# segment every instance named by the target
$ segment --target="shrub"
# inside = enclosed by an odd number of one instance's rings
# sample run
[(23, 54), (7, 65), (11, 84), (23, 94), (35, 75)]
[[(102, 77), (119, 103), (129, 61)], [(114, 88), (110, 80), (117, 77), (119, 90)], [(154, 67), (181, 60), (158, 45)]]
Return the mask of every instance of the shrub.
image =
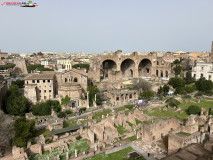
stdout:
[(213, 88), (213, 82), (211, 80), (207, 80), (204, 78), (200, 78), (199, 80), (195, 82), (195, 84), (198, 90), (200, 91), (204, 91), (204, 92), (208, 90), (212, 90)]
[(128, 110), (133, 109), (134, 105), (126, 105), (123, 107), (130, 109)]
[(83, 136), (79, 135), (76, 137), (76, 140), (79, 140), (83, 138), (81, 137)]
[(190, 105), (187, 109), (186, 111), (188, 115), (195, 114), (195, 115), (198, 114), (199, 115), (201, 111), (201, 108), (195, 105)]
[(173, 98), (170, 98), (166, 100), (166, 104), (167, 102), (169, 106), (175, 107), (176, 105), (176, 107), (180, 104), (181, 104), (179, 101)]
[(202, 96), (203, 94), (203, 92), (199, 92), (194, 95), (196, 96)]
[(60, 112), (56, 115), (60, 118), (65, 118), (66, 117), (66, 113), (64, 112)]
[(65, 113), (67, 114), (71, 114), (74, 113), (70, 110), (66, 110)]
[(186, 93), (185, 88), (183, 87), (177, 87), (174, 93), (175, 94), (185, 95)]
[(86, 107), (82, 107), (84, 108), (80, 108), (81, 113), (82, 112), (85, 112), (86, 111)]
[(154, 92), (149, 90), (150, 91), (144, 91), (140, 94), (140, 98), (141, 97), (145, 99), (149, 99), (153, 97), (154, 97)]
[(170, 85), (174, 88), (183, 87), (185, 86), (185, 82), (182, 78), (178, 78), (174, 77), (172, 79), (171, 77), (168, 83)]

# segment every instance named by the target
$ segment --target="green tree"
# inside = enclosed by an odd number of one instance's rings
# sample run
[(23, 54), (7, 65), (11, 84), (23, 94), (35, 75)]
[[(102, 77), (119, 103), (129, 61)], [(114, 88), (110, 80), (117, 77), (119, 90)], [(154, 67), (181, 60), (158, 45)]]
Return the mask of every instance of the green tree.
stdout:
[(190, 105), (186, 111), (188, 115), (194, 114), (194, 115), (198, 114), (199, 115), (201, 111), (201, 108), (195, 105)]
[(174, 94), (178, 95), (177, 94), (183, 95), (187, 94), (186, 93), (185, 87), (177, 87), (174, 93)]
[(87, 89), (88, 92), (89, 90), (89, 101), (90, 105), (93, 105), (93, 101), (95, 100), (95, 93), (96, 95), (96, 103), (99, 105), (101, 103), (102, 99), (100, 94), (100, 90), (96, 87), (98, 86), (88, 86)]
[(190, 84), (194, 82), (195, 80), (192, 76), (190, 71), (186, 72), (186, 75), (185, 80), (186, 84)]
[(163, 87), (161, 85), (158, 89), (157, 94), (159, 95), (163, 95), (164, 91)]
[(55, 71), (52, 69), (48, 68), (44, 68), (44, 66), (39, 64), (35, 64), (37, 65), (28, 65), (27, 68), (28, 71), (32, 71), (37, 69), (39, 71)]
[(50, 100), (48, 101), (35, 104), (32, 108), (32, 111), (33, 115), (42, 116), (52, 115), (51, 114), (52, 108), (55, 112), (59, 112), (61, 111), (61, 107), (60, 103), (56, 100)]
[(76, 64), (71, 67), (74, 68), (78, 68), (78, 67), (82, 68), (86, 68), (88, 72), (90, 65), (85, 63), (83, 64)]
[(26, 147), (28, 142), (35, 134), (35, 121), (31, 120), (32, 121), (27, 120), (24, 118), (20, 118), (16, 120), (14, 125), (15, 127), (15, 136), (13, 140), (13, 144), (19, 147)]
[(24, 116), (25, 114), (25, 113), (29, 112), (30, 104), (29, 102), (21, 93), (18, 86), (16, 85), (11, 85), (7, 92), (6, 105), (6, 112), (12, 115), (19, 116)]
[(164, 95), (168, 95), (169, 89), (170, 89), (168, 85), (164, 85), (163, 88), (163, 93)]
[(64, 99), (63, 97), (61, 100), (61, 104), (63, 105), (66, 105), (70, 103), (70, 96), (69, 98), (67, 94)]
[(176, 77), (177, 76), (181, 73), (182, 69), (183, 68), (179, 65), (176, 65), (173, 69), (175, 73)]
[(174, 88), (180, 87), (184, 87), (185, 85), (185, 81), (181, 78), (173, 77), (172, 79), (171, 77), (168, 83), (170, 85)]
[(153, 97), (154, 97), (154, 92), (152, 91), (144, 91), (140, 94), (140, 98), (141, 97), (145, 99), (149, 99)]
[(176, 106), (177, 107), (180, 103), (180, 102), (172, 97), (172, 98), (167, 99), (166, 102), (169, 106), (175, 107)]
[(24, 80), (15, 80), (17, 81), (13, 81), (10, 83), (16, 85), (20, 88), (24, 88)]
[(195, 82), (195, 84), (198, 90), (201, 91), (205, 92), (209, 90), (212, 90), (213, 88), (213, 84), (211, 80), (207, 80), (204, 78), (200, 78), (199, 80)]

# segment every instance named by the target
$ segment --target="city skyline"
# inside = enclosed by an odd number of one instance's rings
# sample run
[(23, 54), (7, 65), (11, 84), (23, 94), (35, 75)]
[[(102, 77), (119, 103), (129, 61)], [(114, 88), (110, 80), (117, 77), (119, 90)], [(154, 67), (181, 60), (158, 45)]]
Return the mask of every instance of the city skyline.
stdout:
[(20, 53), (32, 53), (41, 51), (62, 52), (69, 52), (102, 53), (105, 51), (111, 52), (120, 49), (125, 53), (130, 53), (136, 51), (142, 52), (157, 51), (161, 51), (165, 52), (172, 51), (185, 51), (210, 52), (211, 45), (213, 34), (212, 30), (213, 26), (213, 19), (209, 16), (213, 15), (212, 5), (213, 1), (209, 0), (201, 1), (197, 0), (181, 1), (176, 0), (172, 1), (167, 0), (157, 1), (152, 0), (148, 1), (137, 0), (132, 2), (126, 0), (122, 1), (119, 0), (115, 2), (111, 0), (107, 1), (102, 1), (92, 0), (87, 2), (81, 1), (68, 1), (63, 0), (59, 2), (54, 0), (50, 3), (47, 1), (33, 1), (39, 5), (34, 8), (24, 8), (16, 6), (1, 6), (0, 13), (1, 28), (0, 43), (0, 48), (3, 52)]

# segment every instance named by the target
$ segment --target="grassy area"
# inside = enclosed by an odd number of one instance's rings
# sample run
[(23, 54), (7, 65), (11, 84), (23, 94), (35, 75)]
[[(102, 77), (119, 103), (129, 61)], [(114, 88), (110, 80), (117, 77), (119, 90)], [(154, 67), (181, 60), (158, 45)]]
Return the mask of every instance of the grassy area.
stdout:
[(63, 122), (63, 128), (74, 126), (78, 125), (77, 124), (77, 121), (75, 120), (71, 120)]
[(181, 113), (177, 112), (174, 111), (176, 110), (172, 108), (168, 108), (167, 111), (155, 109), (152, 110), (152, 112), (147, 111), (149, 110), (144, 110), (143, 112), (148, 115), (151, 116), (158, 117), (156, 118), (163, 117), (171, 117), (176, 118), (182, 120), (184, 120), (187, 116), (186, 112)]
[(92, 118), (98, 122), (100, 122), (102, 118), (102, 115), (106, 116), (107, 114), (111, 113), (111, 110), (104, 110), (104, 111), (93, 114), (93, 117)]
[(136, 125), (142, 124), (142, 121), (141, 121), (137, 119), (135, 119), (136, 123)]
[(127, 131), (122, 125), (116, 126), (115, 124), (115, 126), (117, 129), (120, 135), (121, 134), (122, 135), (123, 134), (127, 132)]
[(181, 136), (190, 136), (191, 134), (190, 133), (182, 132), (178, 132), (177, 134)]
[(121, 111), (125, 110), (126, 108), (124, 105), (123, 107), (117, 108), (114, 110), (118, 112)]
[(42, 134), (46, 137), (51, 136), (51, 134), (49, 130), (47, 129), (43, 129), (41, 130), (37, 130), (35, 134), (35, 138), (36, 137)]
[(53, 157), (55, 157), (60, 153), (58, 153), (60, 149), (58, 148), (54, 148), (51, 154), (49, 151), (44, 151), (42, 155), (41, 156), (38, 154), (34, 154), (29, 156), (29, 160), (47, 160), (47, 157), (49, 157), (49, 159), (53, 159)]
[(68, 145), (70, 150), (69, 154), (70, 153), (72, 155), (74, 155), (75, 151), (75, 149), (76, 149), (78, 153), (84, 152), (89, 150), (90, 148), (87, 142), (89, 140), (85, 139), (82, 139), (84, 140), (81, 140), (71, 143)]
[(127, 140), (132, 141), (130, 142), (137, 140), (137, 137), (135, 136), (130, 136), (132, 137), (128, 137)]
[(191, 99), (194, 100), (194, 103), (190, 102), (185, 103), (187, 102), (183, 101), (184, 102), (180, 104), (179, 107), (183, 108), (181, 109), (185, 111), (190, 105), (196, 105), (200, 107), (203, 107), (207, 109), (211, 108), (213, 105), (213, 101), (210, 101), (200, 100), (200, 103), (196, 103), (199, 101), (195, 99)]
[(123, 150), (110, 154), (106, 155), (105, 153), (102, 153), (86, 159), (84, 160), (128, 160), (127, 156), (129, 152), (133, 151), (134, 150), (130, 147), (128, 148), (127, 148)]
[(125, 122), (128, 123), (129, 126), (132, 127), (133, 127), (133, 124), (128, 121)]

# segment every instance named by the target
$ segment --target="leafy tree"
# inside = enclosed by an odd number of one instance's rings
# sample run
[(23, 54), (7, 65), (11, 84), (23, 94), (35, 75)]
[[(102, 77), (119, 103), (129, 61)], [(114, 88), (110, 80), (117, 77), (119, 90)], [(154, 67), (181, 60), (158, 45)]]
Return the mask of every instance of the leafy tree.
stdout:
[(69, 104), (70, 100), (70, 96), (69, 98), (67, 94), (64, 99), (63, 97), (61, 100), (61, 104), (64, 105), (65, 105)]
[(190, 105), (186, 111), (188, 115), (194, 114), (194, 115), (198, 114), (199, 115), (201, 111), (201, 108), (195, 105)]
[(175, 73), (176, 76), (180, 74), (182, 70), (182, 67), (180, 65), (176, 65), (173, 69)]
[(163, 87), (161, 85), (158, 89), (157, 93), (158, 95), (162, 95), (164, 92)]
[(186, 75), (185, 80), (186, 84), (190, 84), (194, 82), (195, 80), (192, 76), (190, 71), (186, 72)]
[(177, 87), (174, 93), (175, 94), (185, 95), (186, 93), (185, 87)]
[(102, 99), (100, 94), (100, 90), (96, 87), (98, 86), (88, 86), (87, 91), (89, 91), (89, 101), (90, 105), (93, 105), (93, 101), (95, 100), (95, 93), (96, 95), (96, 103), (99, 105), (101, 103)]
[(33, 115), (42, 116), (46, 116), (51, 114), (52, 108), (55, 112), (59, 112), (61, 111), (61, 107), (60, 103), (56, 100), (50, 100), (48, 101), (35, 104), (32, 108), (32, 111)]
[(192, 68), (192, 66), (190, 62), (191, 62), (191, 59), (184, 59), (182, 62), (182, 67), (184, 71), (186, 71), (190, 72)]
[(140, 94), (140, 98), (141, 97), (145, 99), (149, 99), (153, 97), (154, 97), (154, 92), (152, 91), (144, 91)]
[(53, 71), (53, 69), (48, 68), (44, 68), (44, 65), (37, 64), (35, 65), (31, 65), (27, 66), (27, 70), (30, 71), (36, 70), (37, 69), (39, 71)]
[(173, 98), (170, 98), (166, 100), (166, 103), (169, 103), (167, 104), (173, 107), (177, 106), (176, 107), (181, 103), (179, 101)]
[(16, 85), (11, 85), (7, 92), (6, 105), (6, 112), (12, 115), (19, 116), (24, 116), (25, 114), (25, 113), (29, 112), (30, 104), (26, 97), (23, 96), (20, 91), (18, 86)]
[(141, 78), (133, 80), (133, 89), (140, 91), (146, 91), (151, 90), (151, 85), (148, 81), (144, 80)]
[(85, 63), (86, 64), (76, 64), (71, 67), (74, 68), (78, 68), (78, 67), (82, 68), (86, 68), (88, 72), (90, 65)]
[(20, 118), (16, 120), (14, 125), (15, 127), (15, 136), (13, 140), (13, 144), (14, 144), (19, 147), (26, 147), (28, 142), (35, 134), (35, 121), (31, 120), (32, 121), (27, 120), (24, 118)]
[(60, 112), (56, 115), (60, 118), (65, 118), (67, 114), (64, 112)]
[(15, 80), (17, 81), (12, 81), (11, 85), (12, 84), (16, 85), (20, 88), (24, 88), (24, 80)]
[(0, 66), (0, 70), (5, 70), (6, 69), (13, 68), (17, 65), (13, 64), (6, 64), (8, 65)]
[(181, 64), (181, 61), (177, 59), (172, 63), (176, 65), (178, 64)]
[(168, 95), (169, 89), (170, 89), (168, 85), (164, 85), (163, 88), (163, 93), (164, 95)]
[(172, 79), (171, 77), (168, 83), (170, 85), (174, 88), (180, 87), (184, 87), (185, 85), (185, 81), (181, 78), (173, 77)]
[(188, 93), (191, 93), (195, 91), (196, 89), (196, 88), (195, 84), (191, 84), (193, 85), (188, 85), (185, 87), (185, 91)]
[(201, 91), (205, 91), (203, 92), (210, 90), (212, 90), (213, 88), (213, 84), (211, 80), (207, 80), (204, 78), (200, 78), (199, 80), (195, 82), (195, 84), (198, 90)]

